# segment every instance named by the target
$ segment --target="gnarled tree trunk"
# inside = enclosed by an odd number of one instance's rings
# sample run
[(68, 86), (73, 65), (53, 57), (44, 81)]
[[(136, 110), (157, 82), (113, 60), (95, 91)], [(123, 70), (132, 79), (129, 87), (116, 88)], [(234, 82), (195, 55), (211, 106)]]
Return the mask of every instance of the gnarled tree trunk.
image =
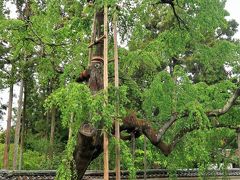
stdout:
[[(87, 168), (92, 160), (93, 160), (101, 154), (103, 150), (103, 138), (100, 131), (95, 131), (95, 130), (92, 126), (87, 123), (88, 120), (85, 121), (87, 122), (83, 124), (78, 133), (77, 142), (74, 153), (74, 158), (77, 175), (77, 179), (81, 180)], [(102, 89), (103, 89), (103, 40), (96, 42), (95, 50), (94, 50), (89, 69), (89, 76), (90, 74), (89, 82), (89, 86), (93, 94)], [(103, 30), (104, 14), (103, 10), (100, 10), (100, 11), (96, 13), (96, 39), (98, 39), (103, 36)]]

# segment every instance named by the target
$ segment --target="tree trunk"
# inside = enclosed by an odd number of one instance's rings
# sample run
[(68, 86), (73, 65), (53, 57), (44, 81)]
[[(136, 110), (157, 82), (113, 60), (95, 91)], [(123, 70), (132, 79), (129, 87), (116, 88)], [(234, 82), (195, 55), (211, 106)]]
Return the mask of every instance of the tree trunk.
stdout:
[(50, 140), (50, 147), (49, 156), (51, 160), (53, 157), (53, 151), (54, 147), (53, 149), (54, 143), (54, 136), (56, 121), (56, 108), (52, 108), (51, 115), (51, 125)]
[(10, 131), (11, 127), (12, 113), (12, 109), (13, 93), (13, 84), (11, 84), (10, 87), (9, 95), (8, 110), (7, 127), (6, 131), (5, 146), (4, 151), (3, 166), (4, 164), (3, 168), (5, 169), (8, 169), (9, 151), (10, 147)]
[(24, 138), (25, 124), (25, 119), (22, 119), (22, 122), (21, 127), (22, 125), (21, 129), (20, 142), (19, 157), (18, 170), (21, 170), (23, 165), (23, 159), (24, 145)]
[[(102, 132), (97, 131), (94, 133), (90, 134), (87, 132), (94, 131), (94, 128), (90, 126), (92, 125), (87, 124), (88, 119), (87, 121), (86, 119), (86, 123), (83, 124), (78, 133), (77, 138), (77, 144), (75, 148), (74, 155), (73, 154), (76, 167), (76, 169), (72, 169), (77, 171), (77, 178), (78, 180), (82, 179), (82, 178), (90, 163), (93, 160), (101, 154), (103, 150), (103, 137), (101, 133)], [(103, 41), (99, 41), (96, 45), (95, 51), (93, 53), (93, 57), (92, 57), (89, 69), (90, 77), (89, 82), (89, 86), (93, 94), (98, 93), (96, 92), (102, 89), (103, 89)], [(97, 39), (103, 36), (103, 30), (104, 14), (103, 10), (101, 10), (96, 13), (96, 37)]]
[(17, 167), (18, 153), (19, 140), (20, 134), (21, 121), (22, 111), (22, 105), (23, 89), (23, 80), (21, 80), (19, 96), (18, 103), (17, 118), (15, 130), (14, 146), (13, 159), (13, 170), (16, 170)]
[[(26, 118), (26, 98), (27, 94), (26, 87), (27, 89), (26, 83), (24, 83), (24, 94), (23, 107), (22, 120), (21, 127), (22, 125), (21, 130), (20, 145), (19, 160), (19, 168), (17, 169), (21, 170), (22, 168), (23, 163), (23, 159), (24, 143), (24, 137)], [(27, 81), (23, 81), (25, 82)]]

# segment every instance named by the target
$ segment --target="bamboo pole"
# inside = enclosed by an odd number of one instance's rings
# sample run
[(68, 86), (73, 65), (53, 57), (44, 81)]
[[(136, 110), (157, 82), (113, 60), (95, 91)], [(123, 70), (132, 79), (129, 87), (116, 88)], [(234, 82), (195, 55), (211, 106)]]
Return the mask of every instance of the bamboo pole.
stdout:
[[(119, 74), (118, 59), (118, 55), (117, 38), (117, 18), (116, 11), (113, 16), (113, 27), (114, 45), (114, 74), (115, 80), (116, 94), (117, 98), (116, 107), (116, 115), (118, 118), (119, 114), (119, 95), (118, 91), (119, 83)], [(115, 149), (116, 157), (116, 180), (120, 180), (120, 143), (120, 135), (119, 124), (119, 120), (117, 117), (115, 120), (115, 131), (116, 145)]]
[(131, 145), (132, 149), (132, 156), (134, 162), (135, 160), (135, 156), (136, 144), (136, 140), (134, 132), (132, 132), (131, 135), (131, 141), (132, 147)]
[[(104, 36), (105, 34), (104, 43), (104, 67), (103, 78), (104, 90), (107, 91), (108, 85), (108, 11), (107, 13), (108, 9), (107, 4), (105, 4), (104, 7)], [(104, 180), (109, 180), (109, 162), (108, 147), (109, 141), (107, 132), (104, 132)]]
[[(95, 41), (96, 35), (96, 13), (94, 13), (94, 16), (92, 28), (93, 28), (91, 36), (91, 44)], [(92, 59), (93, 53), (93, 47), (91, 47), (93, 46), (89, 47), (89, 60), (88, 65), (90, 65)]]
[(144, 135), (144, 180), (148, 179), (147, 178), (146, 172), (147, 170), (147, 157), (146, 159), (147, 153), (146, 155), (147, 148), (146, 150), (147, 146), (146, 142), (146, 138)]

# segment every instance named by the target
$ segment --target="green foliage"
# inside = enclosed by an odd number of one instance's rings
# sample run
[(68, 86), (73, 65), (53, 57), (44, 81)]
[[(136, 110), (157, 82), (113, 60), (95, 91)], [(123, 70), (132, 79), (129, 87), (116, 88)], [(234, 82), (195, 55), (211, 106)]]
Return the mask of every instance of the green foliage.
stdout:
[(129, 179), (134, 180), (132, 179), (136, 179), (136, 170), (134, 161), (131, 153), (129, 148), (126, 144), (125, 142), (121, 141), (120, 140), (121, 152), (122, 156), (121, 157), (121, 161), (122, 161), (124, 165), (124, 169), (127, 169), (129, 172)]
[[(52, 107), (58, 107), (61, 112), (61, 122), (64, 128), (72, 128), (72, 138), (68, 140), (67, 146), (65, 152), (64, 158), (60, 167), (59, 165), (57, 179), (71, 179), (72, 176), (74, 176), (71, 172), (72, 166), (74, 165), (73, 156), (73, 152), (76, 144), (76, 140), (77, 134), (82, 123), (87, 121), (96, 126), (102, 123), (105, 131), (110, 131), (112, 127), (113, 115), (118, 116), (115, 113), (115, 104), (118, 99), (119, 106), (119, 115), (121, 116), (125, 115), (125, 111), (123, 107), (127, 100), (126, 95), (126, 88), (122, 87), (117, 90), (113, 88), (109, 89), (108, 93), (104, 92), (100, 92), (93, 96), (90, 91), (90, 90), (86, 85), (74, 83), (70, 83), (65, 87), (58, 89), (49, 96), (45, 103), (45, 107), (49, 109)], [(74, 114), (74, 119), (72, 120), (69, 118)], [(108, 97), (108, 103), (106, 103), (106, 97)], [(105, 104), (105, 106), (102, 105)]]
[(73, 138), (69, 139), (65, 151), (62, 161), (57, 170), (57, 174), (56, 179), (61, 180), (66, 180), (75, 179), (73, 178), (77, 175), (75, 174), (73, 174), (72, 168), (75, 166), (73, 158), (73, 154), (76, 143), (76, 135), (74, 135)]
[[(54, 156), (53, 159), (50, 160), (46, 155), (46, 151), (39, 151), (35, 149), (30, 148), (23, 152), (24, 162), (22, 167), (27, 170), (39, 170), (44, 169), (48, 170), (52, 168), (54, 169), (58, 167), (60, 160), (60, 156)], [(9, 154), (10, 154), (9, 159), (9, 169), (13, 168), (12, 167), (12, 156), (11, 156), (13, 153), (13, 144), (11, 144)], [(0, 151), (1, 153), (0, 158), (3, 159), (4, 146), (5, 145), (1, 143), (0, 146)], [(0, 167), (3, 168), (3, 161), (0, 161)]]

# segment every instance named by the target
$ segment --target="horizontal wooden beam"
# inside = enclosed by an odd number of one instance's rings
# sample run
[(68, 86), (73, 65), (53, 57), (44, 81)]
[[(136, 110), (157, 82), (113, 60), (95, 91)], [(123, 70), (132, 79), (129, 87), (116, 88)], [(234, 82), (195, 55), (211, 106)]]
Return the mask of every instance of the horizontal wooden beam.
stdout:
[(105, 38), (107, 37), (104, 35), (102, 36), (93, 42), (87, 47), (90, 48), (96, 44), (97, 44)]

